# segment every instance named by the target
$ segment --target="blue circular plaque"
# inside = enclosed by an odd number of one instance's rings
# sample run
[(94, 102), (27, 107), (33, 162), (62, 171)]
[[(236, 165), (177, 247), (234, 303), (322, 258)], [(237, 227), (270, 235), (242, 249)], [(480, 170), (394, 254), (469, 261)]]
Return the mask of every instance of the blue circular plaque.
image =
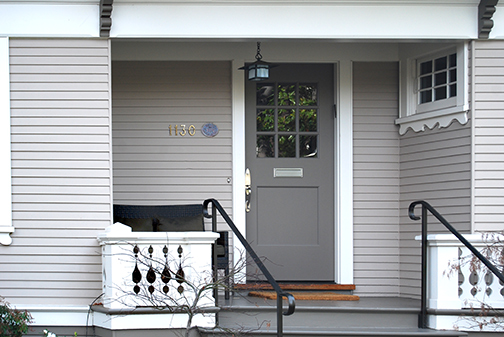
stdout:
[(217, 126), (215, 124), (211, 123), (207, 123), (203, 125), (201, 129), (202, 134), (207, 137), (214, 137), (218, 134), (219, 130)]

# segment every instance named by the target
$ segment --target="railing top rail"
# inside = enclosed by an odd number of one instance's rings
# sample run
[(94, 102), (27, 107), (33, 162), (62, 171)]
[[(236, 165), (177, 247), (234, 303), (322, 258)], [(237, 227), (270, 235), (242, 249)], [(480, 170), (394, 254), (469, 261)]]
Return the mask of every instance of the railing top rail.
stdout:
[(289, 293), (282, 290), (277, 282), (266, 267), (253, 249), (244, 237), (226, 212), (218, 201), (214, 199), (208, 199), (203, 202), (203, 213), (206, 218), (212, 218), (212, 215), (208, 211), (208, 205), (211, 203), (217, 209), (228, 225), (244, 247), (273, 288), (276, 292), (278, 297), (286, 297), (288, 302), (288, 307), (287, 311), (283, 312), (283, 315), (292, 315), (295, 310), (295, 300), (293, 295)]
[(420, 220), (420, 217), (415, 215), (415, 207), (419, 205), (428, 210), (435, 217), (453, 234), (479, 259), (483, 262), (488, 269), (504, 283), (504, 276), (497, 268), (494, 264), (493, 264), (476, 249), (470, 242), (449, 223), (436, 209), (427, 202), (422, 200), (420, 200), (411, 203), (409, 207), (409, 217), (413, 220)]

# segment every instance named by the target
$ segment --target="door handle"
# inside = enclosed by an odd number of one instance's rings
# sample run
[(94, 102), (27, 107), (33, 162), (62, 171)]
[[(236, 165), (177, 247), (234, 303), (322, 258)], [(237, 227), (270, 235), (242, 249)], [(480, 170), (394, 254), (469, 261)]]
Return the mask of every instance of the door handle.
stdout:
[(251, 189), (251, 177), (249, 168), (247, 168), (245, 172), (245, 186), (246, 210), (247, 213), (250, 212), (250, 198), (252, 190)]

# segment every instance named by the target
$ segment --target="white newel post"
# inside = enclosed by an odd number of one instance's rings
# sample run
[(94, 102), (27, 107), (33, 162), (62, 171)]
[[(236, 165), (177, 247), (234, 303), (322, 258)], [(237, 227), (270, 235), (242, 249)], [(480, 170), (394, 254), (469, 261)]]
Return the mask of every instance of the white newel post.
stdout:
[[(427, 306), (429, 311), (428, 320), (428, 327), (435, 329), (446, 329), (451, 330), (455, 328), (462, 330), (480, 330), (464, 317), (474, 308), (479, 309), (482, 302), (494, 308), (504, 308), (504, 285), (499, 284), (499, 279), (489, 272), (487, 273), (484, 265), (479, 272), (472, 272), (468, 262), (472, 254), (453, 234), (433, 234), (427, 236), (428, 244), (427, 289)], [(480, 251), (486, 247), (490, 241), (480, 234), (463, 235), (474, 247)], [(495, 236), (494, 239), (500, 238), (501, 243), (504, 236)], [(415, 238), (421, 241), (421, 236)], [(461, 258), (466, 263), (460, 263)], [(455, 270), (453, 266), (460, 266)]]
[(458, 260), (458, 247), (455, 241), (456, 237), (452, 235), (438, 235), (428, 235), (428, 268), (427, 295), (428, 293), (427, 307), (435, 309), (461, 309), (460, 300), (458, 294), (458, 272), (451, 270), (450, 265), (456, 264)]
[[(187, 313), (168, 313), (169, 308), (176, 311), (183, 305), (191, 305), (195, 297), (195, 288), (200, 290), (203, 285), (212, 283), (211, 246), (218, 237), (218, 233), (198, 231), (186, 232), (132, 232), (130, 227), (116, 222), (97, 237), (102, 249), (103, 309), (94, 312), (94, 325), (110, 329), (175, 328), (185, 328), (188, 320)], [(173, 278), (181, 263), (187, 283), (180, 284), (174, 279), (166, 283), (161, 280), (160, 274), (167, 262)], [(197, 314), (193, 320), (192, 326), (215, 327), (215, 314)], [(213, 308), (215, 304), (211, 289), (204, 291), (203, 295), (197, 303), (198, 308)], [(150, 284), (147, 279), (147, 274), (151, 264), (156, 273), (156, 280)], [(141, 274), (141, 281), (136, 284), (133, 281), (133, 273), (136, 264)], [(150, 313), (145, 310), (155, 306), (166, 307), (166, 310)], [(148, 299), (150, 286), (158, 300), (153, 302)], [(139, 248), (138, 259), (135, 258), (134, 247)], [(166, 258), (162, 248), (166, 246), (167, 250)], [(152, 247), (152, 258), (150, 258), (149, 247)], [(135, 295), (135, 284), (140, 292)], [(183, 292), (179, 292), (179, 287), (183, 287)]]

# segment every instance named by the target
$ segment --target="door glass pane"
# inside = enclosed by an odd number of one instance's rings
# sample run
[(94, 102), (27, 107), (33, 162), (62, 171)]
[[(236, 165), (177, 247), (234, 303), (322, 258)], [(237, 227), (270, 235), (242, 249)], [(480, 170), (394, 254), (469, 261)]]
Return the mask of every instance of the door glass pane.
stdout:
[(257, 124), (257, 131), (274, 131), (275, 116), (274, 109), (257, 109), (257, 118), (256, 116)]
[(311, 85), (305, 84), (299, 86), (299, 105), (304, 106), (313, 106), (317, 105), (317, 88), (315, 84)]
[(279, 109), (278, 116), (278, 131), (295, 131), (296, 127), (296, 114), (294, 109)]
[(274, 157), (275, 155), (275, 145), (274, 140), (275, 136), (273, 135), (258, 135), (257, 137), (256, 148), (256, 156), (259, 158), (270, 157)]
[(299, 131), (303, 132), (312, 131), (317, 131), (317, 109), (300, 109), (299, 123), (300, 123)]
[(256, 88), (257, 88), (256, 97), (257, 97), (256, 102), (256, 104), (260, 106), (263, 105), (274, 105), (275, 103), (275, 94), (274, 92), (275, 88), (273, 84), (258, 84)]
[(292, 158), (296, 157), (296, 137), (293, 133), (288, 135), (279, 135), (278, 138), (278, 149), (279, 157), (287, 157)]
[(300, 136), (300, 157), (303, 158), (316, 158), (317, 156), (317, 137), (316, 135), (312, 136), (306, 136), (302, 135), (304, 136)]
[(296, 105), (296, 94), (295, 85), (293, 84), (279, 84), (278, 87), (278, 105), (281, 106), (289, 106)]

